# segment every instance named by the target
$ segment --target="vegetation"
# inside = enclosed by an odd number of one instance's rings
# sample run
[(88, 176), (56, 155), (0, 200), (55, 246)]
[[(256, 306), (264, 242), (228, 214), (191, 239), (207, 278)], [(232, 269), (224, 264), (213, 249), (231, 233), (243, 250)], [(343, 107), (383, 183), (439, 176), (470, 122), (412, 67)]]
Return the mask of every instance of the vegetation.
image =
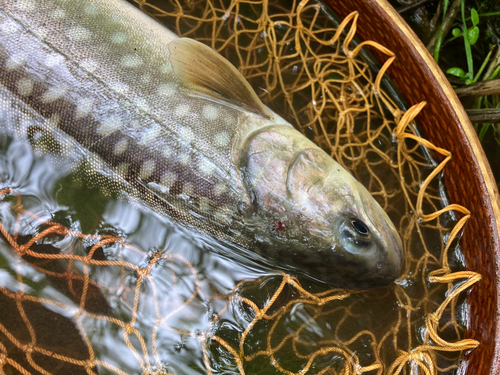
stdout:
[(497, 181), (500, 181), (500, 122), (500, 2), (496, 0), (390, 0), (391, 3), (412, 27), (443, 70), (462, 101), (482, 143), (491, 165)]

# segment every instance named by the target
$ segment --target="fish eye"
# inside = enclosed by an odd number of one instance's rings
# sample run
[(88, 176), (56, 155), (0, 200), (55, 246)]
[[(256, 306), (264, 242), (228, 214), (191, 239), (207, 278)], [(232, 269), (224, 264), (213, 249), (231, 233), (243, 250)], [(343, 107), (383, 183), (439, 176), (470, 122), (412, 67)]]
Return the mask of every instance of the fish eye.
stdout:
[(351, 219), (350, 224), (351, 222), (351, 226), (355, 229), (358, 234), (363, 235), (368, 235), (369, 233), (368, 229), (363, 222), (360, 221), (356, 219)]
[(344, 220), (340, 226), (340, 237), (343, 245), (346, 250), (352, 253), (365, 253), (373, 248), (374, 244), (371, 237), (370, 232), (367, 226), (361, 221), (355, 218), (349, 218), (351, 219)]

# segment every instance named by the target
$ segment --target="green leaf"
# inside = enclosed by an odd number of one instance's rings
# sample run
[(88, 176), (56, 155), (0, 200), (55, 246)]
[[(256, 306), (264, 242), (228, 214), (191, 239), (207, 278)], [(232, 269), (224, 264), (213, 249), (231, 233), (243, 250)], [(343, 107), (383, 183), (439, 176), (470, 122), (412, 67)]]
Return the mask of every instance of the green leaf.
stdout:
[(490, 127), (493, 127), (493, 124), (489, 123), (483, 123), (480, 131), (477, 137), (481, 140), (479, 141), (483, 141), (483, 139), (487, 131)]
[(463, 35), (462, 30), (461, 30), (458, 28), (453, 28), (452, 30), (452, 34), (454, 37), (458, 37)]
[(468, 34), (469, 42), (471, 46), (475, 44), (477, 42), (479, 35), (480, 30), (479, 29), (477, 26), (473, 26), (475, 27), (468, 29)]
[(471, 10), (471, 18), (473, 25), (473, 26), (477, 26), (479, 23), (479, 16), (477, 12), (473, 7)]
[(448, 74), (450, 74), (458, 77), (464, 79), (466, 76), (465, 72), (460, 68), (458, 67), (451, 67), (453, 68), (449, 68), (446, 72)]

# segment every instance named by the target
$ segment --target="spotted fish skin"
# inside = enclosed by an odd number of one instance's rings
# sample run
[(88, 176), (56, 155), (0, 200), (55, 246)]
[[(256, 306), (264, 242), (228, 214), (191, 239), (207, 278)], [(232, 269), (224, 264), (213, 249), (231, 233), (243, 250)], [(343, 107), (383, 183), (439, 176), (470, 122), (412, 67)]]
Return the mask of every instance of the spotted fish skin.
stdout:
[[(150, 201), (176, 219), (193, 224), (224, 240), (227, 223), (219, 219), (228, 217), (245, 197), (243, 187), (232, 166), (230, 142), (235, 135), (236, 126), (242, 119), (239, 111), (191, 97), (180, 88), (182, 83), (174, 75), (169, 59), (168, 42), (177, 38), (174, 34), (127, 4), (119, 1), (1, 1), (1, 38), (0, 47), (2, 83), (44, 117), (78, 141), (84, 148), (97, 155), (115, 172), (142, 194), (148, 193)], [(206, 220), (184, 214), (186, 205), (211, 219), (209, 226)], [(247, 241), (242, 237), (239, 242), (247, 246)], [(198, 126), (204, 122), (211, 126)], [(142, 30), (136, 34), (130, 30)]]
[[(177, 38), (173, 33), (128, 4), (118, 0), (0, 0), (0, 95), (7, 107), (4, 111), (19, 111), (18, 119), (0, 126), (11, 126), (20, 137), (33, 138), (37, 129), (52, 132), (57, 141), (57, 131), (69, 135), (76, 143), (55, 142), (48, 148), (63, 156), (71, 154), (75, 147), (89, 153), (90, 167), (106, 175), (113, 189), (123, 191), (155, 210), (186, 226), (191, 226), (224, 242), (230, 242), (255, 251), (264, 251), (273, 258), (332, 285), (359, 289), (387, 285), (399, 275), (402, 263), (401, 240), (389, 219), (367, 191), (332, 159), (276, 114), (262, 105), (253, 92), (245, 91), (247, 83), (235, 73), (225, 87), (217, 87), (217, 79), (210, 83), (212, 71), (204, 72), (204, 53), (213, 59), (215, 68), (222, 58), (191, 41)], [(197, 71), (206, 76), (196, 80)]]

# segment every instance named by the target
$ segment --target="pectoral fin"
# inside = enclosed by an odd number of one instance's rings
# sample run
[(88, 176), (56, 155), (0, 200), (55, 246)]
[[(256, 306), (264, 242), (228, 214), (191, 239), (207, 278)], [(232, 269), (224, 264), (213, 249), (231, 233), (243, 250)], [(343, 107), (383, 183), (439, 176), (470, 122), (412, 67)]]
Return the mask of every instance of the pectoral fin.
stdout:
[(262, 103), (250, 85), (237, 69), (227, 60), (211, 48), (197, 41), (187, 38), (180, 38), (173, 41), (169, 44), (170, 60), (175, 74), (184, 82), (197, 85), (217, 94), (213, 96), (216, 101), (221, 101), (221, 97), (233, 106), (236, 105), (266, 118), (271, 118), (272, 116), (270, 112)]

